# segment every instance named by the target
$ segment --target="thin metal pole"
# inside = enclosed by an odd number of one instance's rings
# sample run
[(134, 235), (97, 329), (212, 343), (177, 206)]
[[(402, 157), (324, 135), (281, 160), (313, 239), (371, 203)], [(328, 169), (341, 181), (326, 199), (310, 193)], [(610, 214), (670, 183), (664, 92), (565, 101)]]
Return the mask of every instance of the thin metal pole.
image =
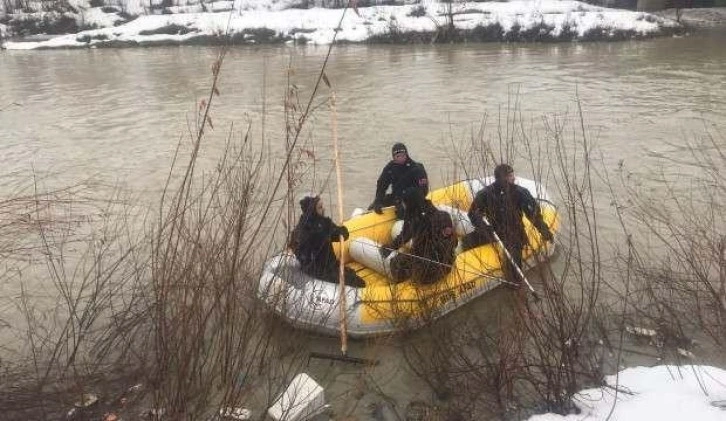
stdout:
[(537, 294), (532, 286), (525, 276), (519, 265), (517, 265), (510, 253), (503, 242), (498, 235), (489, 221), (483, 213), (481, 216), (484, 223), (489, 227), (494, 238), (497, 243), (500, 247), (507, 258), (518, 274), (524, 282), (535, 298), (538, 298)]
[[(487, 274), (483, 272), (464, 269), (451, 265), (416, 255), (380, 245), (374, 246), (379, 249), (383, 249), (395, 252), (400, 255), (406, 256), (426, 262), (431, 263), (445, 267), (465, 273), (478, 276), (484, 278), (498, 281), (501, 283), (512, 285), (516, 285), (515, 283), (502, 278)], [(356, 242), (360, 244), (370, 245), (369, 243), (365, 243), (355, 239), (351, 242)]]

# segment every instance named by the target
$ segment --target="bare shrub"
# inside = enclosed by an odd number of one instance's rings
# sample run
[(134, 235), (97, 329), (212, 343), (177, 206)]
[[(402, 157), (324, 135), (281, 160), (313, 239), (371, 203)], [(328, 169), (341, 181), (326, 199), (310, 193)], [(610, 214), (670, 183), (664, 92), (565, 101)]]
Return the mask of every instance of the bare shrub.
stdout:
[[(329, 84), (324, 72), (330, 50), (308, 101), (302, 103), (291, 93), (286, 101), (287, 142), (282, 166), (270, 165), (264, 130), (260, 143), (250, 138), (251, 124), (238, 133), (231, 125), (221, 157), (210, 170), (199, 163), (207, 133), (214, 129), (211, 116), (214, 99), (223, 93), (218, 83), (227, 48), (222, 48), (212, 67), (212, 81), (208, 96), (200, 101), (195, 123), (190, 129), (190, 143), (181, 143), (157, 211), (147, 215), (108, 208), (95, 213), (110, 216), (73, 237), (78, 220), (55, 218), (45, 225), (44, 203), (55, 203), (38, 195), (0, 202), (0, 211), (14, 215), (13, 222), (0, 227), (7, 235), (32, 227), (30, 246), (15, 240), (2, 244), (3, 252), (19, 256), (33, 246), (42, 254), (49, 282), (55, 287), (48, 304), (24, 293), (13, 303), (26, 322), (19, 330), (28, 357), (6, 364), (0, 388), (0, 408), (5, 419), (95, 418), (110, 410), (133, 418), (143, 408), (176, 419), (204, 419), (224, 407), (267, 408), (307, 360), (296, 334), (269, 313), (256, 298), (258, 274), (275, 243), (271, 240), (279, 226), (290, 229), (289, 206), (299, 175), (295, 157), (302, 155), (299, 142), (322, 80)], [(78, 401), (92, 401), (90, 392), (100, 400), (87, 408), (68, 410)], [(77, 200), (69, 201), (64, 215), (76, 215)], [(16, 276), (17, 270), (5, 272), (6, 277)], [(26, 206), (33, 214), (24, 216)]]
[(133, 376), (133, 369), (118, 371), (111, 365), (122, 353), (120, 349), (111, 349), (104, 345), (107, 338), (122, 335), (112, 321), (137, 305), (138, 296), (133, 293), (142, 273), (143, 261), (139, 257), (142, 253), (133, 241), (128, 219), (136, 217), (123, 199), (117, 196), (106, 201), (85, 197), (85, 189), (77, 188), (41, 193), (37, 187), (33, 195), (6, 200), (3, 207), (8, 223), (0, 227), (0, 238), (6, 240), (2, 246), (8, 271), (0, 273), (0, 279), (20, 289), (8, 297), (11, 305), (8, 315), (14, 319), (8, 323), (13, 340), (5, 342), (0, 405), (6, 419), (58, 419), (94, 384), (99, 383), (98, 373), (103, 373), (116, 394), (127, 376)]
[[(620, 178), (628, 193), (619, 203), (623, 213), (623, 228), (630, 237), (637, 251), (633, 258), (623, 261), (635, 275), (633, 283), (634, 300), (640, 304), (628, 313), (630, 323), (642, 325), (657, 331), (657, 344), (663, 353), (673, 354), (679, 348), (689, 350), (699, 341), (713, 348), (717, 354), (722, 354), (726, 346), (726, 179), (723, 170), (726, 160), (723, 135), (708, 133), (703, 137), (680, 145), (673, 145), (672, 152), (659, 157), (663, 168), (646, 179), (641, 175), (629, 173), (624, 167)], [(654, 194), (644, 186), (657, 184), (659, 195)]]
[(411, 369), (437, 392), (434, 401), (450, 419), (479, 419), (483, 417), (514, 418), (537, 412), (570, 413), (577, 410), (571, 398), (582, 388), (600, 384), (603, 379), (602, 365), (605, 351), (601, 341), (605, 331), (604, 313), (599, 301), (603, 275), (592, 183), (592, 151), (582, 117), (546, 117), (544, 132), (535, 132), (526, 125), (515, 99), (501, 117), (493, 135), (486, 137), (485, 124), (474, 134), (468, 148), (457, 153), (467, 177), (489, 175), (496, 164), (503, 162), (527, 162), (518, 168), (519, 173), (533, 174), (537, 180), (548, 179), (551, 186), (558, 186), (555, 195), (562, 226), (556, 246), (559, 250), (555, 262), (536, 257), (536, 264), (528, 273), (540, 300), (536, 300), (524, 287), (516, 292), (499, 289), (482, 299), (489, 311), (485, 317), (469, 307), (460, 310), (465, 314), (452, 323), (444, 319), (422, 333), (413, 336), (404, 346), (404, 353)]

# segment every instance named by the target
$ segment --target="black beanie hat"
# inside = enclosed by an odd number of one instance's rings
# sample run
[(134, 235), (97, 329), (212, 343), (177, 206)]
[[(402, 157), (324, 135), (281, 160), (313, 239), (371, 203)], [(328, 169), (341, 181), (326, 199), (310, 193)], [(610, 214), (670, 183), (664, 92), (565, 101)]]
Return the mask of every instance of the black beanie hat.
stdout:
[(398, 142), (400, 143), (395, 143), (392, 147), (392, 151), (391, 149), (392, 156), (395, 156), (397, 153), (404, 152), (408, 154), (406, 146), (402, 143)]
[(509, 174), (514, 172), (513, 168), (510, 165), (506, 164), (500, 164), (495, 168), (494, 173), (495, 180), (502, 180)]
[(307, 196), (305, 197), (299, 201), (300, 206), (303, 213), (306, 213), (314, 211), (316, 205), (320, 198), (319, 196)]

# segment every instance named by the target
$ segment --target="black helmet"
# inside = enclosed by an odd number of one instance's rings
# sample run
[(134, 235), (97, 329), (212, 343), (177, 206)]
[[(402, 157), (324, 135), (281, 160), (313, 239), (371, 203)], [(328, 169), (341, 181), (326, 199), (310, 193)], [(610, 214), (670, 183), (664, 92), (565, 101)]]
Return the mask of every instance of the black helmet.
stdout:
[(403, 152), (407, 154), (408, 154), (406, 145), (405, 144), (398, 142), (400, 143), (395, 143), (392, 147), (391, 154), (392, 152), (392, 156), (394, 156), (399, 153)]

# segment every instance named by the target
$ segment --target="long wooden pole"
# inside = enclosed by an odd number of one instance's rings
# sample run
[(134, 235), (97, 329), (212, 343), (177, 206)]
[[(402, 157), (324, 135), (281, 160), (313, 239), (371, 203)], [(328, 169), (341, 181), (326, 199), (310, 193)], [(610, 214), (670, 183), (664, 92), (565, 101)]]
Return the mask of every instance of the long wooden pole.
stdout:
[[(338, 213), (338, 219), (342, 224), (343, 218), (343, 189), (337, 133), (337, 124), (336, 101), (335, 91), (333, 90), (330, 97), (331, 117), (331, 124), (333, 143), (336, 176)], [(339, 239), (340, 250), (339, 267), (339, 299), (340, 319), (341, 353), (345, 356), (347, 353), (347, 322), (345, 284), (345, 280), (344, 237), (341, 235)]]

